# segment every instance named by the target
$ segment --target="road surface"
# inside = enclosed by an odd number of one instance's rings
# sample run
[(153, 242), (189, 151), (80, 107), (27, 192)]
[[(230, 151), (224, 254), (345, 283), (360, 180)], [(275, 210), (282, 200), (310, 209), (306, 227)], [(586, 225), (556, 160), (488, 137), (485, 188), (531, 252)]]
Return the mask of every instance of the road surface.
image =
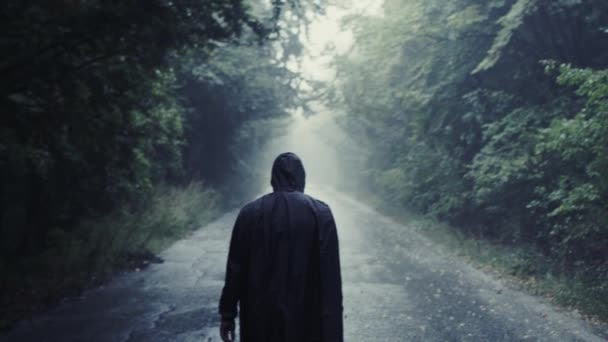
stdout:
[[(332, 207), (337, 222), (341, 246), (345, 316), (345, 342), (418, 341), (606, 341), (608, 336), (606, 327), (591, 326), (575, 315), (553, 307), (542, 300), (511, 289), (499, 280), (472, 267), (462, 260), (442, 250), (404, 224), (394, 222), (353, 199), (337, 193), (312, 191)], [(23, 322), (13, 331), (0, 337), (0, 341), (111, 341), (124, 342), (147, 341), (219, 341), (217, 303), (222, 285), (229, 236), (237, 211), (232, 211), (193, 234), (190, 238), (176, 243), (162, 254), (163, 264), (153, 265), (145, 270), (119, 276), (104, 287), (89, 291), (79, 298), (71, 300), (32, 321)]]

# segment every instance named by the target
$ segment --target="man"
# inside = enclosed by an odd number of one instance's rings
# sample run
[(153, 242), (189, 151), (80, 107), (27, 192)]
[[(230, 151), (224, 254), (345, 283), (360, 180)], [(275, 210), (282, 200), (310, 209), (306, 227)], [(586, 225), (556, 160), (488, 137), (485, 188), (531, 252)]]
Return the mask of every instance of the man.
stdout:
[(304, 194), (305, 172), (301, 161), (294, 153), (284, 153), (277, 157), (272, 168), (272, 192), (248, 204), (241, 209), (233, 229), (228, 258), (225, 283), (220, 300), (219, 311), (222, 319), (220, 330), (222, 341), (235, 341), (235, 320), (239, 303), (240, 342), (343, 342), (342, 297), (338, 239), (335, 223), (330, 208), (324, 203)]

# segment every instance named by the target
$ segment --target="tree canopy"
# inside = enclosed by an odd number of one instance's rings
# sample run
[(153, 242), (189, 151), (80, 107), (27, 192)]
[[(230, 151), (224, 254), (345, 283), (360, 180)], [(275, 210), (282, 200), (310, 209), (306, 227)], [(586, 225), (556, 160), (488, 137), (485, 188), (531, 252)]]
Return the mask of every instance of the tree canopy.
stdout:
[[(251, 121), (284, 115), (295, 102), (293, 75), (277, 57), (275, 46), (297, 46), (298, 42), (280, 29), (287, 19), (294, 25), (303, 24), (322, 3), (235, 1), (231, 0), (193, 1), (57, 1), (39, 2), (8, 1), (3, 5), (0, 44), (5, 53), (0, 59), (0, 106), (4, 113), (0, 121), (0, 163), (1, 167), (0, 198), (3, 253), (7, 255), (28, 255), (44, 249), (46, 233), (55, 229), (72, 229), (81, 218), (103, 215), (123, 205), (136, 207), (157, 184), (179, 184), (198, 179), (220, 187), (238, 161), (233, 148), (247, 144), (237, 133)], [(287, 55), (295, 52), (285, 48)]]
[(581, 264), (595, 268), (593, 275), (608, 271), (606, 215), (608, 203), (606, 188), (606, 121), (608, 50), (608, 4), (604, 1), (484, 1), (466, 0), (448, 1), (386, 0), (381, 15), (350, 17), (344, 24), (354, 30), (355, 44), (351, 52), (334, 60), (339, 72), (336, 105), (346, 109), (345, 127), (366, 141), (371, 152), (364, 174), (385, 199), (447, 220), (473, 235), (508, 244), (531, 244), (563, 263), (570, 270)]

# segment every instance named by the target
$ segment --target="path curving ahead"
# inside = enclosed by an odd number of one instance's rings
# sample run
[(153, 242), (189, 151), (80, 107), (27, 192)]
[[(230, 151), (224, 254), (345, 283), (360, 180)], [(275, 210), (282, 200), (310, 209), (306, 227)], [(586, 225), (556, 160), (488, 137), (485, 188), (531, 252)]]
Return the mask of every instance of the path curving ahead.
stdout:
[[(607, 341), (608, 331), (607, 327), (592, 327), (574, 315), (560, 311), (541, 300), (508, 288), (500, 281), (468, 265), (460, 259), (442, 251), (412, 229), (391, 220), (349, 197), (333, 192), (313, 190), (312, 194), (327, 202), (333, 208), (340, 236), (345, 314), (345, 342), (420, 341)], [(115, 341), (119, 342), (152, 341), (220, 341), (218, 334), (217, 302), (221, 288), (230, 233), (237, 211), (232, 211), (198, 231), (189, 238), (178, 242), (162, 254), (165, 263), (152, 266), (145, 270), (120, 276), (102, 288), (89, 291), (80, 298), (68, 302), (30, 322), (23, 322), (12, 332), (0, 336), (0, 341)]]

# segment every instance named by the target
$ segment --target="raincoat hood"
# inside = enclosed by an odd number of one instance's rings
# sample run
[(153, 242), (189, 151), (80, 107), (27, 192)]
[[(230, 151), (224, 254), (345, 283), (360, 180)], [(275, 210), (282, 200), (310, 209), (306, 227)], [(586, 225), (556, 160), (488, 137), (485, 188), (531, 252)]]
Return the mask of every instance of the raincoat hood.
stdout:
[(296, 154), (290, 152), (279, 155), (275, 160), (272, 169), (271, 184), (275, 192), (278, 191), (295, 191), (304, 192), (305, 182), (305, 171), (301, 160)]

